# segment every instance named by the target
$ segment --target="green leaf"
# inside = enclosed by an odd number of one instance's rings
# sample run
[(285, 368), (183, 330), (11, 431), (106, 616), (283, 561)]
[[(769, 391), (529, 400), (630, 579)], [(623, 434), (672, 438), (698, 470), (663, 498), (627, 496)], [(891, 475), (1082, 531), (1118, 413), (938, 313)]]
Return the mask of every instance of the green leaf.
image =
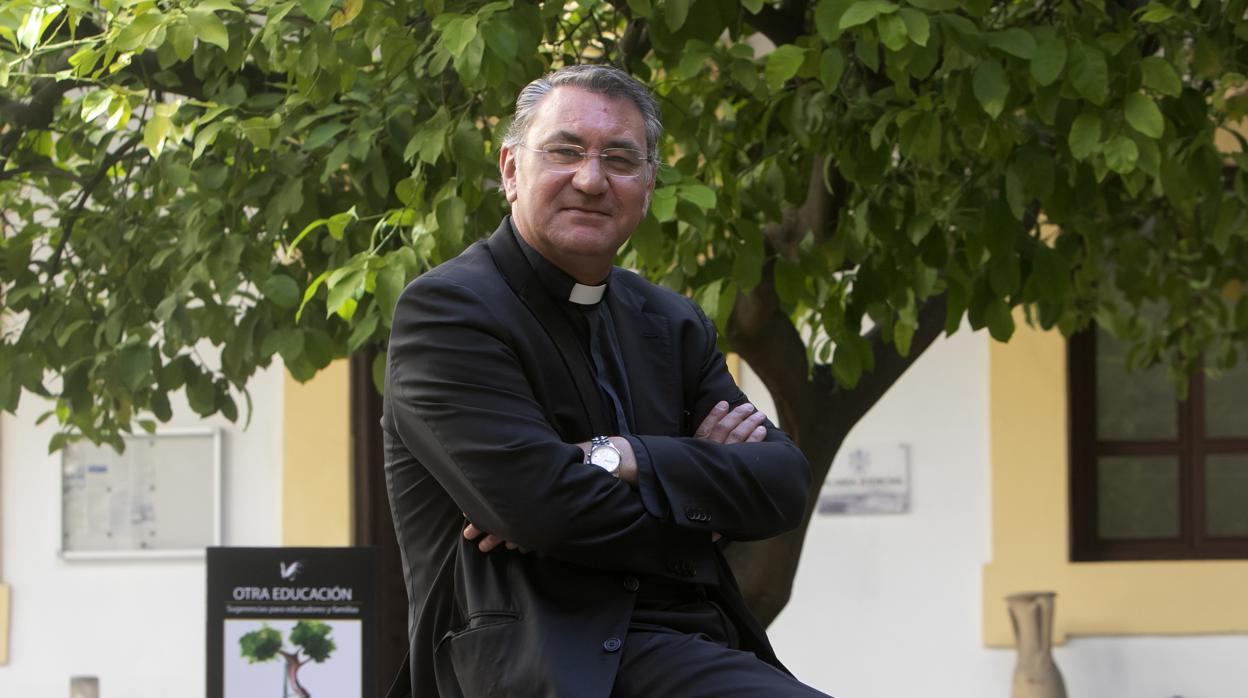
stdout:
[(303, 144), (303, 148), (309, 151), (314, 150), (329, 142), (335, 136), (347, 128), (347, 124), (335, 122), (330, 122), (317, 125), (308, 135)]
[(758, 14), (762, 9), (764, 5), (764, 0), (741, 0), (741, 5), (752, 14)]
[(651, 0), (627, 0), (627, 4), (635, 16), (645, 18), (650, 17), (653, 11), (651, 4)]
[(286, 274), (273, 274), (259, 284), (259, 289), (263, 295), (280, 308), (294, 308), (298, 303), (301, 295), (297, 282)]
[(384, 268), (378, 272), (374, 289), (374, 294), (376, 302), (385, 326), (390, 326), (390, 319), (404, 286), (406, 275), (401, 263), (392, 257)]
[(715, 208), (716, 204), (716, 195), (714, 190), (704, 185), (698, 184), (680, 186), (678, 190), (678, 196), (683, 199), (689, 201), (704, 211), (708, 211)]
[(1015, 324), (1009, 306), (1001, 298), (993, 298), (989, 299), (984, 309), (984, 317), (991, 336), (999, 342), (1008, 342), (1015, 330)]
[(1042, 37), (1037, 44), (1031, 60), (1030, 70), (1033, 77), (1039, 85), (1044, 86), (1052, 84), (1061, 74), (1067, 60), (1067, 46), (1065, 40), (1059, 36), (1052, 35)]
[(225, 122), (217, 121), (211, 123), (197, 132), (194, 141), (194, 146), (192, 154), (192, 161), (199, 159), (205, 149), (213, 143), (221, 130), (225, 126)]
[(842, 16), (839, 22), (839, 29), (844, 30), (867, 23), (882, 14), (889, 14), (897, 11), (899, 6), (886, 0), (862, 0), (849, 6)]
[(817, 33), (823, 40), (830, 43), (837, 41), (844, 31), (840, 26), (840, 21), (844, 13), (852, 3), (852, 0), (819, 0), (815, 10), (815, 20)]
[(1104, 103), (1108, 95), (1108, 84), (1109, 78), (1108, 67), (1104, 54), (1097, 49), (1083, 44), (1077, 44), (1072, 52), (1069, 78), (1071, 85), (1082, 97), (1099, 106)]
[(675, 215), (677, 190), (677, 186), (665, 186), (656, 189), (651, 199), (651, 210), (657, 221), (664, 222), (675, 220)]
[(124, 386), (131, 391), (137, 390), (152, 379), (153, 360), (151, 348), (141, 345), (128, 347), (120, 351), (118, 356), (119, 376)]
[(464, 200), (457, 196), (451, 196), (439, 202), (436, 207), (436, 216), (439, 232), (456, 246), (463, 240), (464, 220), (467, 212)]
[(1144, 86), (1167, 96), (1175, 97), (1179, 96), (1182, 90), (1182, 83), (1179, 75), (1171, 63), (1166, 59), (1155, 56), (1150, 56), (1142, 59), (1140, 64)]
[(298, 5), (307, 16), (313, 21), (318, 23), (324, 20), (328, 15), (332, 5), (332, 0), (298, 0)]
[(108, 112), (110, 105), (115, 93), (110, 90), (97, 90), (87, 94), (83, 99), (81, 105), (81, 117), (84, 122), (91, 122), (99, 116)]
[(32, 49), (37, 46), (43, 34), (54, 19), (63, 11), (63, 7), (56, 5), (51, 5), (44, 7), (33, 7), (20, 26), (16, 34), (19, 45)]
[(988, 33), (986, 42), (991, 46), (1011, 55), (1027, 60), (1031, 60), (1035, 54), (1037, 48), (1037, 44), (1031, 33), (1023, 29), (1015, 27), (1003, 31)]
[(446, 127), (450, 120), (449, 114), (444, 107), (440, 107), (438, 112), (410, 139), (404, 150), (404, 160), (409, 161), (418, 154), (421, 161), (427, 164), (434, 164), (441, 155), (445, 147), (446, 133)]
[(1126, 174), (1135, 169), (1138, 156), (1138, 148), (1133, 140), (1127, 136), (1119, 135), (1109, 141), (1104, 148), (1104, 154), (1107, 166), (1117, 174)]
[(852, 388), (856, 385), (862, 374), (863, 368), (861, 359), (856, 352), (852, 343), (838, 343), (833, 354), (832, 369), (833, 374), (839, 384), (847, 388)]
[(689, 12), (690, 0), (667, 0), (665, 4), (665, 16), (668, 29), (674, 32), (680, 29), (685, 23)]
[(501, 16), (488, 22), (480, 28), (487, 47), (496, 55), (505, 61), (510, 61), (515, 59), (519, 51), (519, 39), (510, 21)]
[(159, 157), (164, 147), (166, 139), (172, 127), (172, 122), (168, 116), (157, 113), (151, 117), (144, 126), (143, 142), (153, 157)]
[(911, 41), (920, 46), (926, 46), (930, 37), (930, 23), (926, 13), (910, 8), (902, 8), (898, 13), (906, 26), (908, 36)]
[(976, 97), (985, 111), (994, 119), (1003, 111), (1010, 88), (1007, 76), (1000, 63), (990, 60), (986, 60), (977, 67), (973, 79), (973, 90)]
[(477, 17), (473, 15), (456, 17), (449, 21), (442, 29), (442, 40), (448, 52), (453, 56), (460, 56), (478, 34)]
[(806, 49), (790, 44), (786, 44), (777, 48), (767, 56), (767, 61), (765, 69), (765, 79), (772, 92), (778, 92), (785, 82), (796, 75), (805, 59)]
[(1164, 121), (1160, 110), (1154, 101), (1144, 94), (1137, 92), (1126, 95), (1124, 102), (1124, 111), (1126, 120), (1131, 127), (1145, 136), (1156, 139), (1161, 138), (1164, 133)]
[(253, 117), (244, 121), (240, 124), (243, 134), (253, 145), (258, 150), (266, 150), (270, 147), (272, 134), (268, 123), (264, 118), (258, 117)]
[[(327, 284), (330, 290), (326, 304), (327, 317), (341, 311), (349, 302), (353, 303), (363, 289), (367, 271), (361, 266), (340, 269), (330, 276)], [(346, 272), (340, 276), (337, 272)]]
[(162, 24), (165, 18), (159, 10), (151, 9), (135, 17), (129, 24), (125, 24), (114, 41), (113, 47), (121, 51), (135, 51), (141, 48), (146, 48), (144, 44), (149, 38), (153, 31)]
[(843, 75), (845, 67), (845, 62), (843, 54), (838, 46), (829, 46), (824, 49), (820, 63), (820, 79), (826, 90), (836, 90)]
[(1102, 127), (1102, 120), (1098, 115), (1084, 112), (1077, 117), (1072, 124), (1068, 138), (1068, 143), (1072, 154), (1077, 160), (1082, 160), (1097, 152), (1100, 146)]
[(1176, 14), (1174, 10), (1158, 2), (1151, 2), (1140, 12), (1139, 21), (1147, 23), (1159, 23), (1164, 22), (1176, 16)]
[(208, 11), (224, 11), (242, 14), (243, 10), (239, 7), (229, 0), (203, 0), (202, 2), (198, 2), (193, 9)]
[(210, 11), (191, 10), (187, 12), (188, 20), (196, 35), (201, 41), (218, 46), (224, 51), (229, 49), (229, 36), (228, 31), (222, 20)]
[(906, 23), (896, 14), (879, 15), (876, 19), (877, 29), (882, 43), (891, 51), (900, 51), (908, 45), (908, 31)]

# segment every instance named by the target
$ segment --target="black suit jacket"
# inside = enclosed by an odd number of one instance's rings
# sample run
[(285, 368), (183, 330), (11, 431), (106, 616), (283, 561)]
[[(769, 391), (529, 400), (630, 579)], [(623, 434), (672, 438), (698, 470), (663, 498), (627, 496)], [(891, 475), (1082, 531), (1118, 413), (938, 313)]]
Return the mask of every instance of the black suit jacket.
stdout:
[[(736, 625), (745, 649), (780, 667), (763, 632), (750, 615), (710, 533), (732, 540), (764, 539), (794, 527), (802, 517), (809, 481), (809, 465), (788, 437), (771, 425), (765, 442), (727, 446), (692, 437), (692, 431), (717, 401), (745, 402), (716, 347), (714, 328), (694, 302), (621, 269), (612, 270), (607, 298), (614, 319), (635, 413), (634, 433), (650, 458), (638, 489), (586, 464), (576, 443), (614, 432), (573, 327), (534, 274), (505, 220), (492, 237), (410, 283), (397, 302), (389, 348), (383, 419), (387, 485), (402, 555), (410, 604), (409, 675), (395, 682), (398, 696), (406, 678), (415, 697), (448, 696), (609, 696), (633, 607), (638, 573), (705, 584)], [(460, 535), (466, 520), (530, 550), (480, 552)]]

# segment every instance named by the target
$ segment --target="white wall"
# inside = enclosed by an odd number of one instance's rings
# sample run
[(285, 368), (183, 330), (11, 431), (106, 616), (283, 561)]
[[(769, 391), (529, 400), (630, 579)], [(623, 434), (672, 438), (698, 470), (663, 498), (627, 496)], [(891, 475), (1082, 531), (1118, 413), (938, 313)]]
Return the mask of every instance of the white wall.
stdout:
[[(100, 678), (101, 698), (169, 698), (173, 696), (203, 696), (205, 681), (205, 568), (203, 560), (64, 561), (58, 555), (59, 456), (46, 453), (55, 418), (36, 428), (34, 421), (47, 407), (24, 395), (19, 414), (0, 417), (0, 580), (12, 587), (12, 606), (9, 665), (0, 666), (0, 698), (61, 698), (69, 695), (69, 679), (75, 675), (94, 675)], [(219, 418), (201, 421), (184, 403), (174, 399), (174, 418), (167, 426), (220, 426), (223, 434), (223, 543), (231, 545), (281, 545), (280, 515), (282, 368), (276, 365), (256, 376), (249, 385), (255, 409), (248, 430)]]
[[(952, 337), (938, 340), (851, 432), (844, 448), (902, 442), (911, 446), (911, 513), (898, 515), (816, 515), (810, 527), (790, 604), (768, 630), (779, 656), (799, 678), (838, 698), (1004, 698), (1009, 695), (1014, 662), (1014, 651), (984, 648), (981, 638), (981, 568), (991, 557), (988, 374), (988, 336), (963, 328)], [(1072, 698), (1248, 698), (1248, 637), (1172, 637), (1074, 638), (1054, 652)], [(746, 393), (769, 414), (776, 414), (758, 378), (747, 370), (742, 382)]]

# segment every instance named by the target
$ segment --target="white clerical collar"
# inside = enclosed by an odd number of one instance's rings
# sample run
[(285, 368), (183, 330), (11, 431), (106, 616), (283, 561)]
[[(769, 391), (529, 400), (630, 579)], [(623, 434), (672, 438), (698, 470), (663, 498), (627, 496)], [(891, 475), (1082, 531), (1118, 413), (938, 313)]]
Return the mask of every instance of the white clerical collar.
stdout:
[(589, 286), (578, 283), (574, 283), (568, 298), (570, 302), (582, 305), (594, 305), (601, 301), (607, 287), (606, 283), (595, 286)]

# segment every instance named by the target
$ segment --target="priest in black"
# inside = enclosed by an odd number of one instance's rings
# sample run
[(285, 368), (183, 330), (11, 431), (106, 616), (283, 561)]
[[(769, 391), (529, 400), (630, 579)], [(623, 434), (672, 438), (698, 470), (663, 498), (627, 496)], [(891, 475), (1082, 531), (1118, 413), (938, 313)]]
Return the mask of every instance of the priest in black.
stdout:
[(778, 535), (800, 523), (810, 483), (809, 466), (795, 445), (748, 402), (728, 372), (711, 323), (693, 301), (612, 266), (616, 253), (644, 215), (654, 188), (660, 127), (657, 104), (644, 86), (612, 67), (574, 65), (526, 86), (500, 155), (502, 182), (512, 213), (490, 237), (409, 284), (396, 306), (388, 358), (384, 416), (387, 484), (410, 597), (410, 655), (390, 696), (620, 697), (821, 696), (789, 675), (745, 605), (719, 546)]

